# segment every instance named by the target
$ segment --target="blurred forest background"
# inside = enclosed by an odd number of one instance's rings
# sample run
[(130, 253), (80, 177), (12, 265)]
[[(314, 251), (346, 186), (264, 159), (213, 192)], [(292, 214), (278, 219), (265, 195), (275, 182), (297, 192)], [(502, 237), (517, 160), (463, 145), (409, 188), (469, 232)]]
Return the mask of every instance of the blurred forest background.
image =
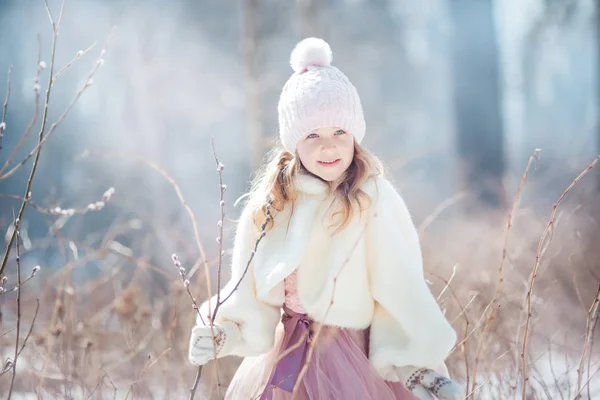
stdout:
[[(34, 158), (19, 164), (38, 144), (51, 63), (53, 29), (43, 0), (0, 0), (0, 106), (10, 86), (0, 150), (0, 225), (6, 294), (0, 294), (1, 361), (0, 396), (11, 392), (14, 398), (186, 398), (197, 370), (186, 361), (187, 343), (195, 312), (170, 255), (179, 254), (193, 295), (200, 301), (207, 296), (203, 260), (208, 260), (214, 292), (218, 254), (219, 180), (210, 138), (225, 169), (224, 272), (240, 207), (233, 202), (246, 191), (253, 172), (277, 138), (277, 103), (280, 90), (290, 74), (289, 55), (295, 43), (307, 36), (319, 36), (331, 43), (334, 64), (347, 74), (359, 91), (368, 123), (364, 145), (384, 160), (390, 175), (407, 202), (421, 235), (426, 271), (433, 290), (462, 339), (448, 361), (452, 376), (465, 385), (469, 398), (592, 398), (600, 395), (599, 352), (593, 346), (600, 278), (600, 173), (592, 168), (555, 208), (562, 193), (600, 153), (600, 0), (314, 0), (166, 1), (66, 0), (56, 47), (54, 72), (76, 59), (53, 83), (44, 132), (52, 135), (42, 148), (29, 202), (19, 223), (19, 237), (15, 240), (14, 220), (22, 204)], [(206, 368), (196, 398), (216, 398), (213, 368)], [(42, 269), (19, 290), (10, 291), (17, 281), (16, 240), (24, 277), (38, 264)], [(16, 340), (22, 342), (36, 314), (36, 298), (40, 301), (35, 323), (11, 380)], [(225, 387), (239, 360), (220, 361), (221, 382)], [(35, 74), (39, 74), (40, 107), (29, 135), (21, 141), (35, 114)], [(518, 185), (535, 150), (540, 148), (521, 190)], [(62, 0), (48, 0), (55, 22), (58, 18)], [(86, 88), (63, 121), (59, 120), (82, 86)], [(190, 212), (194, 212), (204, 255), (197, 244)], [(89, 73), (100, 66), (90, 82)]]

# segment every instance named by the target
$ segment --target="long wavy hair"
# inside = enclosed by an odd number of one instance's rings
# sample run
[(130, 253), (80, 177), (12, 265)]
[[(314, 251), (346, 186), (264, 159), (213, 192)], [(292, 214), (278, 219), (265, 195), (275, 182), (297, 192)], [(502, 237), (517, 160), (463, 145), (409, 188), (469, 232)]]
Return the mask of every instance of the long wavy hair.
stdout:
[[(261, 227), (266, 221), (266, 232), (271, 228), (277, 212), (282, 211), (286, 205), (290, 204), (293, 211), (294, 203), (298, 195), (294, 182), (296, 174), (305, 173), (321, 179), (317, 176), (310, 173), (302, 164), (298, 155), (276, 148), (268, 155), (268, 160), (257, 172), (253, 180), (249, 193), (243, 196), (248, 198), (248, 205), (252, 210), (253, 219), (257, 227)], [(345, 173), (343, 181), (335, 188), (334, 197), (339, 200), (342, 206), (335, 214), (342, 213), (342, 217), (335, 231), (336, 232), (346, 227), (356, 211), (360, 213), (370, 205), (371, 199), (361, 188), (362, 184), (370, 178), (378, 175), (383, 174), (383, 166), (378, 158), (355, 142), (354, 147), (354, 158)], [(268, 206), (272, 218), (268, 222), (266, 218)]]

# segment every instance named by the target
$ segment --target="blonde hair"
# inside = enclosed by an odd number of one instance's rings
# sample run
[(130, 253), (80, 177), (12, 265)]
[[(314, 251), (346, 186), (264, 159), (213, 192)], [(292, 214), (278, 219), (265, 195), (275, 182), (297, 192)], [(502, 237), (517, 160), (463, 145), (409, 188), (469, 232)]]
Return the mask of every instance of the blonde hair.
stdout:
[[(304, 168), (297, 154), (275, 148), (269, 155), (269, 161), (263, 164), (256, 174), (249, 192), (244, 197), (248, 197), (248, 205), (251, 209), (255, 225), (260, 228), (266, 221), (266, 230), (271, 229), (273, 219), (278, 212), (283, 210), (286, 205), (290, 204), (293, 211), (294, 203), (298, 195), (294, 182), (297, 173), (306, 173), (320, 179)], [(353, 160), (345, 172), (344, 180), (335, 189), (335, 196), (342, 204), (342, 210), (334, 214), (342, 213), (341, 223), (337, 227), (336, 232), (345, 227), (349, 222), (356, 211), (361, 212), (365, 209), (362, 201), (367, 201), (370, 206), (371, 199), (360, 187), (371, 177), (383, 174), (383, 168), (379, 159), (355, 142)], [(266, 219), (268, 206), (272, 218)]]

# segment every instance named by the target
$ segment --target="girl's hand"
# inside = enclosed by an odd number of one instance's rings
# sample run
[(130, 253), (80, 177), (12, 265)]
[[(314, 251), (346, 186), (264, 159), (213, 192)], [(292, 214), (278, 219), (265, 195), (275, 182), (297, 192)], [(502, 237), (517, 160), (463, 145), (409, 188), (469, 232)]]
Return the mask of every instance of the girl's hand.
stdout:
[(217, 357), (227, 355), (235, 343), (236, 334), (239, 334), (237, 326), (232, 323), (226, 323), (222, 325), (207, 326), (197, 325), (192, 328), (188, 356), (190, 363), (198, 366), (203, 365), (215, 358), (215, 347)]
[(420, 368), (422, 369), (415, 369), (413, 373), (409, 376), (405, 382), (405, 387), (421, 400), (434, 400), (433, 394), (438, 400), (453, 400), (464, 399), (465, 395), (461, 387), (449, 378), (429, 369)]

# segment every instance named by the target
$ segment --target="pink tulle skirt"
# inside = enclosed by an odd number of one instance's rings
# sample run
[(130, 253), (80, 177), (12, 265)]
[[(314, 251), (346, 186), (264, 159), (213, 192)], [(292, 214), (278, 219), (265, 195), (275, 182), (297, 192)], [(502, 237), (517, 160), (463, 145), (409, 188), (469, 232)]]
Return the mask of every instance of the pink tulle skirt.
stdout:
[[(292, 389), (301, 375), (296, 399), (301, 400), (333, 399), (356, 400), (413, 400), (417, 399), (402, 384), (385, 381), (373, 367), (368, 358), (369, 339), (368, 330), (354, 330), (323, 326), (317, 337), (315, 324), (306, 318), (304, 314), (298, 314), (284, 306), (283, 323), (278, 327), (275, 345), (271, 352), (259, 356), (245, 358), (238, 369), (230, 384), (226, 394), (226, 400), (288, 400), (292, 398)], [(307, 361), (309, 343), (315, 342), (309, 364), (304, 373), (299, 372)]]

